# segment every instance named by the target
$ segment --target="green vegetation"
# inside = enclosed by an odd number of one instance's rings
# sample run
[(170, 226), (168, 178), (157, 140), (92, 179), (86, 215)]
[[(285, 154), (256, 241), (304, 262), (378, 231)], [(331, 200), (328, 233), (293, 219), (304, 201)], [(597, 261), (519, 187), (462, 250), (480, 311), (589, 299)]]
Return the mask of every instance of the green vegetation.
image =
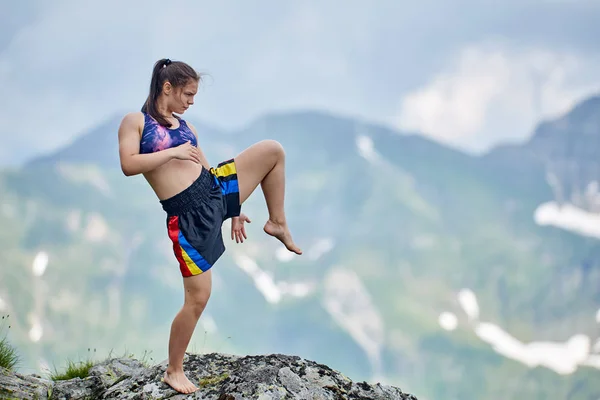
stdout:
[[(7, 333), (6, 331), (0, 339), (0, 367), (4, 368), (12, 372), (18, 364), (20, 360), (20, 358), (14, 346), (8, 341)], [(2, 327), (1, 325), (2, 331), (8, 323), (9, 315), (1, 316)], [(6, 329), (10, 329), (11, 327), (9, 324)], [(2, 334), (1, 330), (0, 334)]]
[(218, 376), (210, 377), (203, 378), (199, 380), (199, 383), (200, 387), (205, 387), (210, 385), (214, 385), (228, 378), (229, 377), (229, 373), (224, 373)]
[[(88, 348), (88, 352), (89, 354), (86, 360), (76, 362), (68, 359), (65, 371), (60, 371), (55, 367), (53, 372), (49, 375), (50, 379), (55, 381), (62, 380), (67, 380), (75, 378), (79, 378), (84, 379), (89, 376), (90, 369), (101, 361), (99, 361), (90, 355), (92, 353), (96, 354), (96, 349), (92, 349)], [(150, 355), (151, 351), (144, 351), (143, 355), (138, 360), (146, 367), (150, 367), (153, 359)], [(133, 359), (137, 356), (130, 352), (126, 351), (122, 356), (114, 356), (118, 358), (129, 358)], [(113, 358), (113, 350), (111, 350), (105, 360)]]
[(79, 378), (84, 379), (88, 377), (90, 369), (96, 364), (90, 360), (75, 362), (68, 360), (66, 370), (62, 372), (56, 370), (50, 375), (50, 379), (55, 381), (64, 380), (69, 380), (75, 378)]
[[(84, 379), (88, 377), (90, 370), (96, 363), (91, 355), (92, 351), (89, 347), (88, 349), (88, 356), (86, 360), (76, 362), (71, 360), (67, 360), (67, 364), (65, 369), (63, 371), (59, 371), (55, 365), (54, 371), (49, 374), (49, 378), (54, 381), (67, 380), (78, 378)], [(92, 353), (96, 353), (96, 349), (94, 349)]]

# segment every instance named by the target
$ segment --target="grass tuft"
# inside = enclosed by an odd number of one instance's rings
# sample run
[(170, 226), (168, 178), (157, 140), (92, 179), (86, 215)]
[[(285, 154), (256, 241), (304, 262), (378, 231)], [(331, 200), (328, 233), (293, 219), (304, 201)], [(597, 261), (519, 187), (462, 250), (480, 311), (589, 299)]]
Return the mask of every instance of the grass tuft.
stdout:
[(74, 362), (69, 360), (67, 364), (67, 368), (64, 372), (60, 372), (57, 370), (50, 374), (50, 379), (54, 381), (68, 380), (76, 378), (84, 379), (88, 377), (90, 369), (96, 364), (91, 360), (82, 361), (78, 362)]
[[(87, 348), (90, 355), (85, 361), (74, 362), (70, 360), (67, 363), (66, 369), (61, 372), (54, 368), (54, 372), (49, 372), (49, 378), (54, 381), (67, 380), (78, 378), (84, 379), (89, 377), (90, 369), (98, 363), (92, 355), (96, 353), (96, 349)], [(145, 367), (149, 367), (154, 360), (150, 355), (152, 353), (146, 350), (143, 355), (140, 361)], [(135, 358), (135, 355), (125, 350), (124, 354), (120, 357), (125, 358)], [(113, 350), (110, 350), (109, 354), (106, 360), (113, 358)]]
[[(7, 337), (6, 332), (0, 339), (0, 367), (4, 368), (10, 371), (13, 371), (20, 361), (20, 358), (14, 346), (9, 343)], [(8, 321), (10, 315), (6, 315), (1, 317), (2, 328), (8, 324), (8, 329), (12, 328), (11, 327)]]
[[(63, 372), (59, 372), (55, 367), (53, 372), (49, 373), (49, 378), (54, 381), (71, 380), (69, 379), (79, 378), (84, 379), (88, 377), (90, 369), (97, 363), (91, 359), (93, 358), (88, 356), (88, 360), (76, 362), (69, 360), (68, 359), (66, 368)], [(92, 349), (88, 348), (88, 353), (92, 353)], [(94, 354), (97, 349), (93, 349)]]

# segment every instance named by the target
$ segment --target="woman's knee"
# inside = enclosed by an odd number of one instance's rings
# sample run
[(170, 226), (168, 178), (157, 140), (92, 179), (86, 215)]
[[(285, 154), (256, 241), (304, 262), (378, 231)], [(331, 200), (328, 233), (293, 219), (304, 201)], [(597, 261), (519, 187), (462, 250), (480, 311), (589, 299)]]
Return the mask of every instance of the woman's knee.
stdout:
[(185, 305), (189, 307), (199, 316), (204, 310), (207, 304), (210, 297), (210, 292), (206, 291), (202, 291), (197, 293), (187, 295), (185, 298)]
[(261, 142), (263, 146), (265, 146), (267, 152), (275, 155), (279, 157), (285, 157), (285, 152), (283, 147), (279, 141), (272, 139), (266, 139)]

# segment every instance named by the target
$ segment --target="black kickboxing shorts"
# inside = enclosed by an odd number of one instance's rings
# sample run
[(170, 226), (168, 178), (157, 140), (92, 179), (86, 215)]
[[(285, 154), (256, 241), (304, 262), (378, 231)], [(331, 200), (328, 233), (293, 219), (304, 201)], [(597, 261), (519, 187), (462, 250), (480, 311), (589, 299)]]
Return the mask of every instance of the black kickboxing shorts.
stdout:
[(203, 168), (198, 178), (187, 188), (170, 198), (159, 201), (167, 215), (167, 226), (168, 234), (173, 244), (173, 250), (183, 277), (198, 275), (209, 270), (225, 251), (225, 247), (222, 236), (222, 224), (226, 219), (239, 216), (241, 209), (236, 167), (234, 158), (220, 163), (216, 168)]

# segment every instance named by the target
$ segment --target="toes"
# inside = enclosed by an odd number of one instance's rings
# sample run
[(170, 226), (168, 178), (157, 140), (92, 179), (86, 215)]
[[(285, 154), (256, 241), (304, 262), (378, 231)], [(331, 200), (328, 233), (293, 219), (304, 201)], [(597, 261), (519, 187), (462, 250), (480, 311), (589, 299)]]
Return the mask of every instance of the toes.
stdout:
[(197, 388), (193, 383), (188, 381), (183, 387), (185, 393), (189, 394), (194, 392)]

